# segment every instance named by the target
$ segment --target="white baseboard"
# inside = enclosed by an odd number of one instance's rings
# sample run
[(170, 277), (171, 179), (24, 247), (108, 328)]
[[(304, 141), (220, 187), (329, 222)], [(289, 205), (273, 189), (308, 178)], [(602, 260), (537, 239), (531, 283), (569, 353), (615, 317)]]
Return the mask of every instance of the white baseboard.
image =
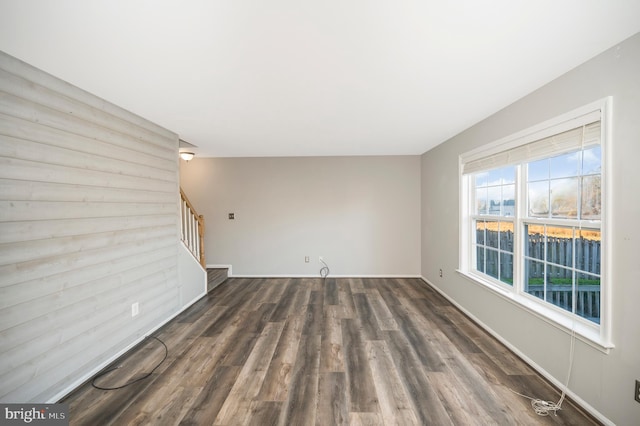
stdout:
[(328, 277), (341, 278), (397, 278), (405, 278), (403, 279), (411, 278), (415, 278), (417, 279), (422, 277), (419, 275), (393, 274), (371, 275), (333, 275), (333, 274)]
[(140, 337), (108, 359), (104, 361), (88, 373), (82, 376), (64, 389), (51, 397), (46, 403), (51, 404), (56, 403), (83, 384), (121, 356), (143, 341), (145, 338), (153, 333), (172, 320), (187, 309), (196, 302), (206, 295), (206, 291), (197, 296), (176, 312), (160, 323), (149, 330)]
[[(443, 291), (424, 277), (420, 276), (424, 283), (436, 291), (471, 319), (478, 325), (494, 337), (508, 348), (535, 370), (549, 381), (560, 390), (564, 389), (565, 385), (540, 366), (487, 325), (453, 299)], [(607, 418), (568, 388), (565, 393), (582, 408), (605, 425), (610, 426), (616, 426), (613, 422)]]
[[(320, 274), (312, 274), (308, 275), (300, 274), (276, 274), (246, 275), (233, 275), (233, 278), (321, 278)], [(345, 275), (331, 274), (326, 278), (414, 278), (418, 279), (422, 277), (419, 275), (391, 275), (387, 274), (379, 275), (355, 275), (347, 274)]]
[[(206, 269), (228, 269), (228, 277), (231, 278), (320, 278), (320, 274), (242, 274), (234, 275), (232, 271), (232, 264), (207, 264)], [(330, 274), (328, 278), (422, 278), (420, 274)]]
[(207, 264), (206, 267), (206, 269), (228, 269), (228, 277), (231, 277), (232, 275), (232, 265), (228, 264)]

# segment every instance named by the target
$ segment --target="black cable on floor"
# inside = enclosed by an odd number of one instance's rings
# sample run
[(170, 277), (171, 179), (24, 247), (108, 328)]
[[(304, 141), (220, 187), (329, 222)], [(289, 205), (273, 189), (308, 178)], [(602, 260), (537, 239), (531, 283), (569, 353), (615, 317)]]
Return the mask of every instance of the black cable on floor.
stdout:
[(328, 266), (324, 261), (323, 259), (320, 259), (320, 262), (324, 264), (324, 268), (323, 266), (320, 270), (320, 275), (323, 279), (327, 277), (329, 275), (330, 271)]
[(158, 338), (154, 336), (146, 336), (145, 340), (152, 338), (156, 340), (162, 344), (165, 350), (165, 354), (163, 358), (150, 372), (139, 378), (123, 385), (117, 387), (113, 387), (109, 388), (100, 386), (95, 384), (95, 381), (99, 378), (107, 374), (120, 368), (120, 366), (101, 372), (95, 375), (92, 380), (91, 383), (94, 388), (101, 390), (116, 390), (124, 388), (133, 384), (141, 381), (151, 376), (160, 365), (167, 359), (168, 355), (168, 349), (166, 345), (163, 341)]

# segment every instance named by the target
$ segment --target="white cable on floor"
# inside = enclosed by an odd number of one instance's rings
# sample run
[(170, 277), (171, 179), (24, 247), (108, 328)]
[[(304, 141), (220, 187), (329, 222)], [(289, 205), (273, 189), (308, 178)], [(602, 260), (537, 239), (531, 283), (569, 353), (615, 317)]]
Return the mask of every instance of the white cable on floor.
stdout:
[(521, 394), (510, 389), (514, 393), (518, 395), (531, 400), (531, 406), (536, 414), (542, 416), (548, 416), (552, 411), (554, 415), (557, 415), (557, 411), (561, 409), (562, 404), (565, 398), (570, 380), (574, 356), (575, 340), (576, 340), (575, 331), (575, 322), (572, 328), (570, 348), (569, 365), (566, 383), (562, 392), (561, 397), (557, 403), (534, 398)]

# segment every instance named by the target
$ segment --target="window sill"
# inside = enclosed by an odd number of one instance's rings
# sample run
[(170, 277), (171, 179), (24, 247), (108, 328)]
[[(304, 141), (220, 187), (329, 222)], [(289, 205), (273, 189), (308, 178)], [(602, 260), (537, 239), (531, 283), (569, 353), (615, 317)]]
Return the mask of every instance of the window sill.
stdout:
[(602, 338), (599, 328), (594, 327), (576, 320), (555, 310), (525, 296), (503, 288), (493, 283), (478, 276), (458, 269), (457, 272), (466, 279), (490, 291), (514, 305), (519, 307), (541, 319), (553, 326), (569, 334), (575, 333), (577, 338), (607, 355), (614, 346), (611, 342)]

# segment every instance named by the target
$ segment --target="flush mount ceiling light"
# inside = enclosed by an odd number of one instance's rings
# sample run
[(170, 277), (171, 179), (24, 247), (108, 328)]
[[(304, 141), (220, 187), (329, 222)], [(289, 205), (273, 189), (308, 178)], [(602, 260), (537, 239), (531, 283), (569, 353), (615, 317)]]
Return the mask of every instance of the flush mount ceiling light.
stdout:
[(180, 152), (180, 157), (187, 162), (191, 160), (196, 155), (192, 152), (188, 152), (184, 151), (185, 152)]

